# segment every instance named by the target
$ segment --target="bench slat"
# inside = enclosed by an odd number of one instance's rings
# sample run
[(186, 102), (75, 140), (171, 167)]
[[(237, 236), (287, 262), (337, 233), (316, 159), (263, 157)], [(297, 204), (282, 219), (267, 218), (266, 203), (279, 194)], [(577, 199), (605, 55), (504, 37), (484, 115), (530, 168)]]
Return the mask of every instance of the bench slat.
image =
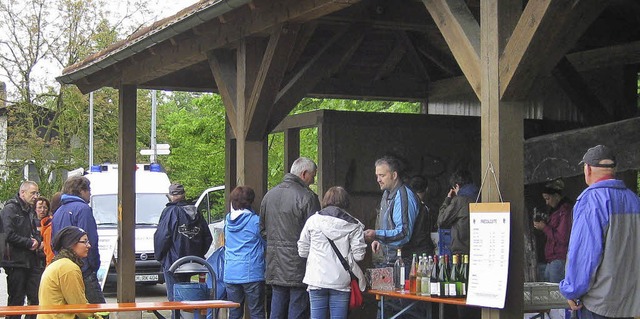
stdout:
[(204, 301), (192, 301), (172, 302), (168, 301), (160, 302), (144, 302), (122, 303), (90, 304), (62, 305), (52, 305), (44, 306), (40, 305), (26, 306), (4, 306), (0, 307), (0, 314), (5, 316), (10, 315), (43, 314), (64, 313), (84, 313), (107, 312), (151, 311), (152, 310), (188, 310), (205, 309), (228, 308), (236, 308), (240, 306), (238, 303), (222, 300), (206, 300)]

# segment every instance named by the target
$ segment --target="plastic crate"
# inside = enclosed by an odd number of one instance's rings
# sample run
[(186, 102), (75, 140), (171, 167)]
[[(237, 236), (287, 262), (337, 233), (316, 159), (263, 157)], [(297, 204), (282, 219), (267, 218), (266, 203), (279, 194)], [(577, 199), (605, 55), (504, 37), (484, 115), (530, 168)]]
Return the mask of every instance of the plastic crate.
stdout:
[(559, 286), (557, 283), (537, 282), (528, 282), (524, 284), (524, 304), (525, 310), (552, 309), (558, 309), (567, 308), (568, 306), (566, 299), (559, 291)]
[(452, 242), (451, 229), (438, 229), (438, 235), (437, 254), (440, 255), (451, 255), (451, 244)]

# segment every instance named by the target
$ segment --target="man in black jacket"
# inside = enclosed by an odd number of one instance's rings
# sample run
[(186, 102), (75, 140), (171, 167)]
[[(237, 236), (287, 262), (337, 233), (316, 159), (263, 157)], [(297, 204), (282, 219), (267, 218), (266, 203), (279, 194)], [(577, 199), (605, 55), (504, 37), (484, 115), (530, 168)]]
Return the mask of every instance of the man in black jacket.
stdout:
[(297, 242), (303, 227), (307, 219), (320, 209), (318, 197), (309, 187), (314, 181), (317, 169), (316, 164), (310, 159), (302, 157), (295, 161), (281, 183), (267, 192), (262, 201), (260, 209), (260, 223), (261, 235), (267, 242), (266, 255), (266, 269), (265, 280), (267, 284), (272, 286), (271, 319), (278, 319), (282, 318), (295, 319), (308, 317), (309, 299), (306, 286), (302, 281), (305, 274), (306, 261), (298, 255)]
[[(181, 282), (188, 281), (190, 276), (184, 274), (174, 275), (169, 272), (169, 268), (180, 258), (186, 256), (195, 256), (203, 258), (212, 243), (213, 238), (206, 220), (197, 210), (195, 206), (188, 203), (185, 198), (185, 190), (183, 184), (170, 184), (168, 196), (171, 202), (167, 203), (160, 217), (156, 231), (154, 234), (154, 253), (157, 260), (161, 262), (167, 289), (167, 297), (169, 301), (174, 301), (174, 286), (176, 282)], [(172, 311), (172, 318), (175, 318), (175, 311)]]
[[(2, 265), (7, 275), (7, 287), (8, 297), (7, 306), (23, 306), (26, 295), (29, 305), (39, 305), (38, 294), (41, 272), (34, 271), (37, 266), (37, 258), (36, 251), (41, 245), (42, 240), (36, 227), (33, 209), (36, 199), (39, 195), (39, 186), (34, 182), (25, 180), (20, 187), (18, 194), (6, 203), (0, 214), (6, 236), (6, 247), (2, 261)], [(21, 316), (8, 316), (9, 319), (15, 318), (19, 319)], [(35, 315), (31, 315), (26, 318), (35, 318)]]

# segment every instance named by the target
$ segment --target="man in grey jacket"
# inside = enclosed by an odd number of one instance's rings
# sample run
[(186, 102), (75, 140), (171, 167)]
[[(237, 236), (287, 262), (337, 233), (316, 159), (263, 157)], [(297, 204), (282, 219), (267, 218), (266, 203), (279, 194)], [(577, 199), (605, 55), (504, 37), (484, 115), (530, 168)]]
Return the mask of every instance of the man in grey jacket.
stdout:
[(309, 187), (314, 181), (318, 166), (310, 159), (301, 156), (292, 165), (289, 173), (285, 174), (283, 181), (267, 192), (262, 201), (260, 209), (260, 231), (267, 244), (266, 253), (266, 271), (265, 278), (266, 284), (272, 285), (272, 297), (270, 318), (275, 319), (284, 318), (295, 319), (308, 317), (309, 299), (306, 286), (302, 281), (305, 274), (305, 260), (298, 255), (297, 242), (303, 227), (307, 219), (320, 209), (318, 197)]

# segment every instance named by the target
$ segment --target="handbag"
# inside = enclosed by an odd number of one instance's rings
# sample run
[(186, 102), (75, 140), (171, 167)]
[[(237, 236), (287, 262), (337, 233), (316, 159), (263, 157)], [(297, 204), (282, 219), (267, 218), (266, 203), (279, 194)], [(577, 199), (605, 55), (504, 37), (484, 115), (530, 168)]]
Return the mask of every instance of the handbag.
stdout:
[(350, 275), (351, 280), (350, 285), (351, 290), (350, 294), (349, 309), (361, 308), (363, 305), (363, 300), (362, 293), (359, 287), (359, 281), (357, 277), (351, 270), (347, 261), (342, 255), (339, 250), (336, 246), (334, 242), (325, 235), (325, 236), (329, 242), (344, 268)]

